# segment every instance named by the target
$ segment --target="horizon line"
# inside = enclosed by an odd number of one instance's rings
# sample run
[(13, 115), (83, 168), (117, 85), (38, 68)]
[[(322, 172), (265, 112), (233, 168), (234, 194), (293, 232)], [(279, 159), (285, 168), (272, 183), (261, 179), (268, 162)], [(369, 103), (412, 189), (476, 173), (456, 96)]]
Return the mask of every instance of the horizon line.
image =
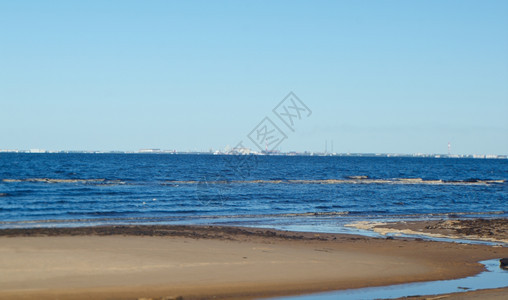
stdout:
[(37, 149), (0, 149), (0, 154), (5, 153), (40, 154), (71, 154), (75, 153), (90, 154), (167, 154), (171, 155), (184, 154), (217, 155), (250, 155), (273, 156), (358, 156), (381, 157), (424, 157), (447, 158), (499, 158), (504, 159), (508, 158), (508, 154), (493, 154), (475, 153), (463, 154), (441, 153), (408, 153), (386, 152), (334, 152), (312, 151), (307, 150), (301, 151), (292, 150), (288, 151), (282, 151), (274, 150), (257, 152), (253, 151), (245, 152), (233, 150), (228, 151), (216, 150), (201, 151), (199, 150), (181, 150), (141, 149), (133, 151), (121, 150), (55, 150)]

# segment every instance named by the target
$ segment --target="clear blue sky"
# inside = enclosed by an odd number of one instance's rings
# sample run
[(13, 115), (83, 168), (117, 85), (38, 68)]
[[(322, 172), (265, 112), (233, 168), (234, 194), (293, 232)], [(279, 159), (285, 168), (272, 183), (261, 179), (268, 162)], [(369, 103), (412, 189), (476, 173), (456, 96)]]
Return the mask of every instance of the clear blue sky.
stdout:
[(192, 150), (218, 149), (247, 140), (246, 135), (266, 116), (273, 117), (271, 110), (291, 90), (312, 109), (312, 115), (296, 124), (295, 132), (287, 131), (288, 139), (281, 144), (280, 149), (322, 151), (326, 140), (333, 140), (335, 152), (446, 153), (450, 141), (453, 153), (479, 153), (508, 154), (508, 1), (438, 1), (27, 1), (0, 1), (0, 149), (137, 150), (141, 148)]

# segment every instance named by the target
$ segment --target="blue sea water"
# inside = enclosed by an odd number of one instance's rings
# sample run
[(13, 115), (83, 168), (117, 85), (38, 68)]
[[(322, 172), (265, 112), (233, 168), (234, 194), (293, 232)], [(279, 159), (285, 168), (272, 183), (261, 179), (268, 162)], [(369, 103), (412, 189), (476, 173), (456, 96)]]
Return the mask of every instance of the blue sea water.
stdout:
[(477, 217), (508, 216), (508, 160), (391, 157), (299, 156), (245, 156), (149, 154), (41, 154), (1, 153), (0, 158), (0, 228), (51, 226), (80, 226), (104, 224), (221, 224), (332, 231), (353, 220), (456, 217), (455, 216)]

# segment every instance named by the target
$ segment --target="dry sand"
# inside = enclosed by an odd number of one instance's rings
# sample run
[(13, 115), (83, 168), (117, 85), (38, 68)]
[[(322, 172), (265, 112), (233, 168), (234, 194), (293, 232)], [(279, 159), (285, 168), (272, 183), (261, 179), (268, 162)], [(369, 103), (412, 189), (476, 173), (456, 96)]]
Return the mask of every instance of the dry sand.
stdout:
[(484, 269), (477, 261), (508, 256), (508, 248), (477, 245), (466, 245), (406, 239), (378, 239), (347, 235), (281, 232), (273, 230), (221, 227), (171, 226), (118, 226), (106, 227), (61, 229), (0, 230), (0, 299), (125, 299), (174, 297), (181, 296), (185, 299), (243, 299), (389, 284), (465, 277), (479, 272)]

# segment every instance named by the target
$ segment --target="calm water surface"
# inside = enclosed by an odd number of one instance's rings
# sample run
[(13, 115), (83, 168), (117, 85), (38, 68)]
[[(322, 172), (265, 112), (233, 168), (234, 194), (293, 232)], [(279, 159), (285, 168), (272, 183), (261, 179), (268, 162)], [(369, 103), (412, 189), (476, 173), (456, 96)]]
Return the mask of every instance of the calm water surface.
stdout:
[(27, 154), (5, 153), (0, 155), (0, 228), (46, 226), (78, 226), (100, 224), (130, 224), (134, 223), (165, 224), (237, 224), (286, 228), (313, 228), (329, 231), (344, 223), (360, 219), (421, 218), (465, 216), (481, 217), (507, 216), (508, 190), (508, 160), (356, 157), (171, 155), (113, 154)]

